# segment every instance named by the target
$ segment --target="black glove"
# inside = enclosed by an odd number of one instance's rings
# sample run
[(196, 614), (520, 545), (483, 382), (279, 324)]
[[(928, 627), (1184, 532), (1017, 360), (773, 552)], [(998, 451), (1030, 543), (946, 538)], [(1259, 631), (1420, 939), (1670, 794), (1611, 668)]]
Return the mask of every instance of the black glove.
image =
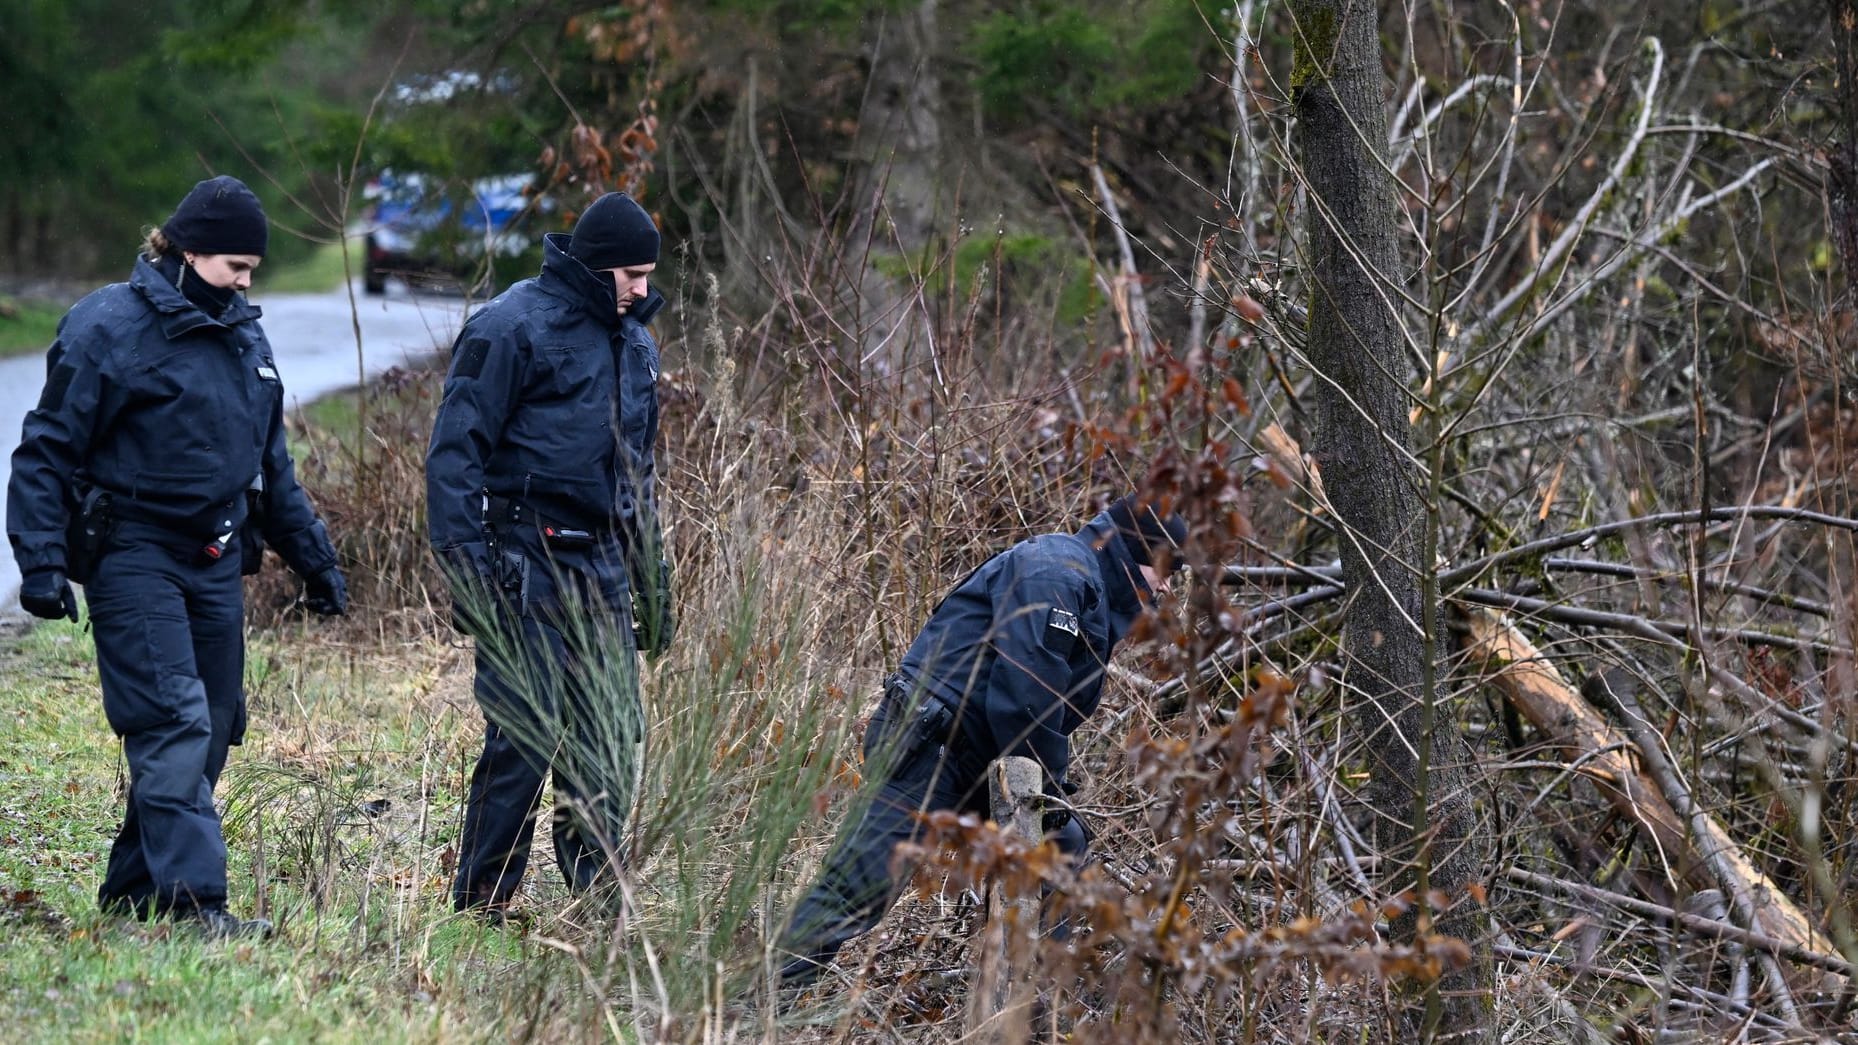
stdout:
[(75, 595), (62, 570), (53, 568), (30, 571), (23, 576), (19, 596), (21, 607), (36, 617), (51, 620), (67, 617), (74, 622), (80, 620)]
[(1068, 779), (1056, 779), (1047, 774), (1043, 780), (1043, 802), (1042, 827), (1048, 833), (1060, 830), (1076, 814), (1068, 799), (1081, 791), (1080, 786)]
[(313, 612), (322, 616), (340, 616), (345, 614), (348, 601), (345, 580), (338, 567), (331, 565), (312, 578), (306, 580), (303, 598), (305, 605)]
[(636, 647), (649, 657), (655, 658), (669, 648), (676, 631), (676, 620), (671, 587), (671, 568), (668, 560), (660, 560), (656, 583), (646, 585), (647, 590), (635, 590), (633, 594), (634, 613), (633, 632)]

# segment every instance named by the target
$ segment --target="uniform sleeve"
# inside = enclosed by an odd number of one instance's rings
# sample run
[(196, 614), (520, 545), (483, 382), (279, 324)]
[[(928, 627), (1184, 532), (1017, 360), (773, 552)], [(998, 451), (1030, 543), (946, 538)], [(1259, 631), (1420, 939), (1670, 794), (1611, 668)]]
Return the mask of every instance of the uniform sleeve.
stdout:
[(294, 474), (294, 463), (289, 453), (283, 414), (284, 397), (280, 389), (269, 420), (262, 462), (263, 484), (259, 509), (260, 529), (267, 544), (278, 552), (295, 573), (306, 579), (314, 578), (336, 563), (337, 555), (324, 526)]
[(654, 387), (650, 400), (644, 450), (638, 463), (638, 474), (632, 478), (636, 496), (634, 512), (625, 522), (627, 547), (633, 551), (628, 557), (628, 566), (634, 591), (651, 592), (666, 581), (659, 573), (661, 562), (668, 560), (663, 538), (656, 487), (656, 462), (659, 415), (658, 398)]
[(108, 346), (76, 328), (69, 314), (60, 323), (58, 335), (47, 355), (47, 378), (37, 405), (24, 419), (20, 444), (12, 455), (7, 497), (7, 531), (21, 575), (44, 569), (67, 569), (66, 533), (73, 508), (73, 476), (87, 458), (95, 433), (101, 429), (100, 406), (104, 381), (102, 360), (107, 358)]
[(1068, 735), (1060, 730), (1064, 700), (1073, 676), (1070, 660), (1084, 646), (1080, 631), (1084, 585), (1081, 577), (1061, 569), (1045, 569), (1027, 575), (1003, 574), (1007, 590), (995, 594), (995, 615), (989, 632), (994, 655), (986, 685), (985, 713), (1000, 754), (1030, 757), (1040, 763), (1050, 786), (1063, 783), (1070, 758)]
[(515, 408), (523, 374), (523, 347), (513, 336), (487, 334), (468, 323), (455, 345), (426, 460), (428, 526), (430, 543), (442, 562), (449, 563), (461, 553), (474, 557), (485, 557), (481, 499), (487, 466)]

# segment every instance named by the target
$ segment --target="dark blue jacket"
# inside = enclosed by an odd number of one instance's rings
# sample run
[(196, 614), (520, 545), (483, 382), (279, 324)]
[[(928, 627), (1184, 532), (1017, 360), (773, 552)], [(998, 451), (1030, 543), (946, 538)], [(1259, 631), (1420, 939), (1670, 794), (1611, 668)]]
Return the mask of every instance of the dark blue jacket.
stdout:
[(516, 284), (472, 315), (457, 338), (426, 461), (430, 542), (442, 561), (462, 569), (461, 561), (486, 562), (484, 494), (515, 500), (547, 521), (611, 535), (625, 544), (628, 569), (636, 585), (661, 556), (653, 455), (658, 431), (658, 349), (646, 326), (664, 303), (655, 290), (621, 317), (612, 279), (593, 272), (566, 253), (567, 235), (547, 235), (542, 273)]
[(1077, 534), (1051, 534), (1027, 539), (984, 563), (945, 598), (906, 652), (900, 671), (922, 694), (959, 710), (963, 740), (991, 742), (996, 756), (1019, 755), (1036, 759), (1053, 782), (1063, 783), (1069, 762), (1069, 737), (1098, 707), (1108, 658), (1142, 611), (1143, 579), (1107, 515), (1100, 515)]
[(262, 535), (301, 576), (314, 577), (336, 561), (334, 549), (295, 477), (282, 421), (284, 397), (273, 354), (258, 323), (261, 311), (238, 295), (219, 318), (209, 317), (145, 258), (138, 258), (130, 281), (101, 288), (79, 301), (64, 317), (47, 358), (47, 379), (38, 406), (28, 414), (14, 455), (7, 499), (7, 530), (21, 574), (48, 568), (67, 570), (66, 528), (85, 490), (109, 492), (117, 516), (138, 518), (190, 536), (211, 538), (243, 524), (248, 510), (246, 491), (261, 482)]

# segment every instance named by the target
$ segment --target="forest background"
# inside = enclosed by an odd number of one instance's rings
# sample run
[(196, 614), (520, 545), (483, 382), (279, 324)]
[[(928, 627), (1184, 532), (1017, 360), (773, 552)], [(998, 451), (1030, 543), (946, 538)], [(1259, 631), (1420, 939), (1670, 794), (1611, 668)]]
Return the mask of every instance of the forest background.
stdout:
[[(448, 914), (443, 891), (478, 722), (423, 539), (419, 466), (442, 368), (405, 370), (293, 419), (302, 473), (343, 549), (357, 610), (340, 630), (307, 624), (277, 563), (251, 588), (253, 733), (222, 793), (241, 901), (281, 922), (281, 944), (223, 949), (97, 916), (88, 903), (120, 785), (81, 629), (49, 624), (7, 643), (0, 697), (15, 728), (0, 756), (0, 1007), (40, 1039), (932, 1040), (1063, 1032), (1082, 1040), (1797, 1040), (1853, 1036), (1852, 823), (1851, 266), (1858, 262), (1851, 0), (1701, 0), (1695, 4), (877, 0), (576, 3), (5, 0), (0, 6), (0, 272), (61, 308), (46, 282), (120, 278), (123, 244), (207, 173), (238, 174), (267, 200), (279, 269), (310, 262), (355, 229), (371, 176), (416, 170), (463, 193), (475, 177), (534, 171), (538, 221), (561, 229), (600, 190), (635, 191), (664, 226), (665, 481), (684, 626), (677, 649), (646, 669), (652, 732), (624, 920), (570, 903), (549, 871), (530, 877), (528, 926), (493, 930)], [(861, 792), (854, 740), (878, 681), (948, 584), (1020, 536), (1074, 526), (1132, 484), (1188, 513), (1194, 579), (1168, 601), (1076, 747), (1098, 859), (1081, 873), (977, 823), (938, 823), (946, 841), (886, 929), (847, 953), (833, 988), (784, 1011), (769, 1003), (767, 941)], [(1034, 941), (971, 898), (976, 881), (1051, 885), (1086, 930), (1070, 947)], [(997, 1015), (976, 982), (998, 950), (1026, 977)]]

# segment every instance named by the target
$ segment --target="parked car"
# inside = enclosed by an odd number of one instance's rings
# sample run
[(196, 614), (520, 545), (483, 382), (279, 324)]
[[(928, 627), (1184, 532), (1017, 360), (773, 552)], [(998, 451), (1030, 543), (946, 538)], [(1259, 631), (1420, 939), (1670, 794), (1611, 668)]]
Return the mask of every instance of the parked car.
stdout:
[(476, 292), (495, 270), (494, 259), (522, 255), (539, 241), (539, 223), (531, 220), (540, 209), (526, 191), (532, 179), (526, 173), (480, 178), (470, 183), (468, 201), (463, 192), (448, 192), (436, 181), (421, 175), (386, 172), (371, 181), (363, 193), (368, 202), (364, 286), (369, 294), (383, 294), (390, 275), (415, 284), (454, 286)]

